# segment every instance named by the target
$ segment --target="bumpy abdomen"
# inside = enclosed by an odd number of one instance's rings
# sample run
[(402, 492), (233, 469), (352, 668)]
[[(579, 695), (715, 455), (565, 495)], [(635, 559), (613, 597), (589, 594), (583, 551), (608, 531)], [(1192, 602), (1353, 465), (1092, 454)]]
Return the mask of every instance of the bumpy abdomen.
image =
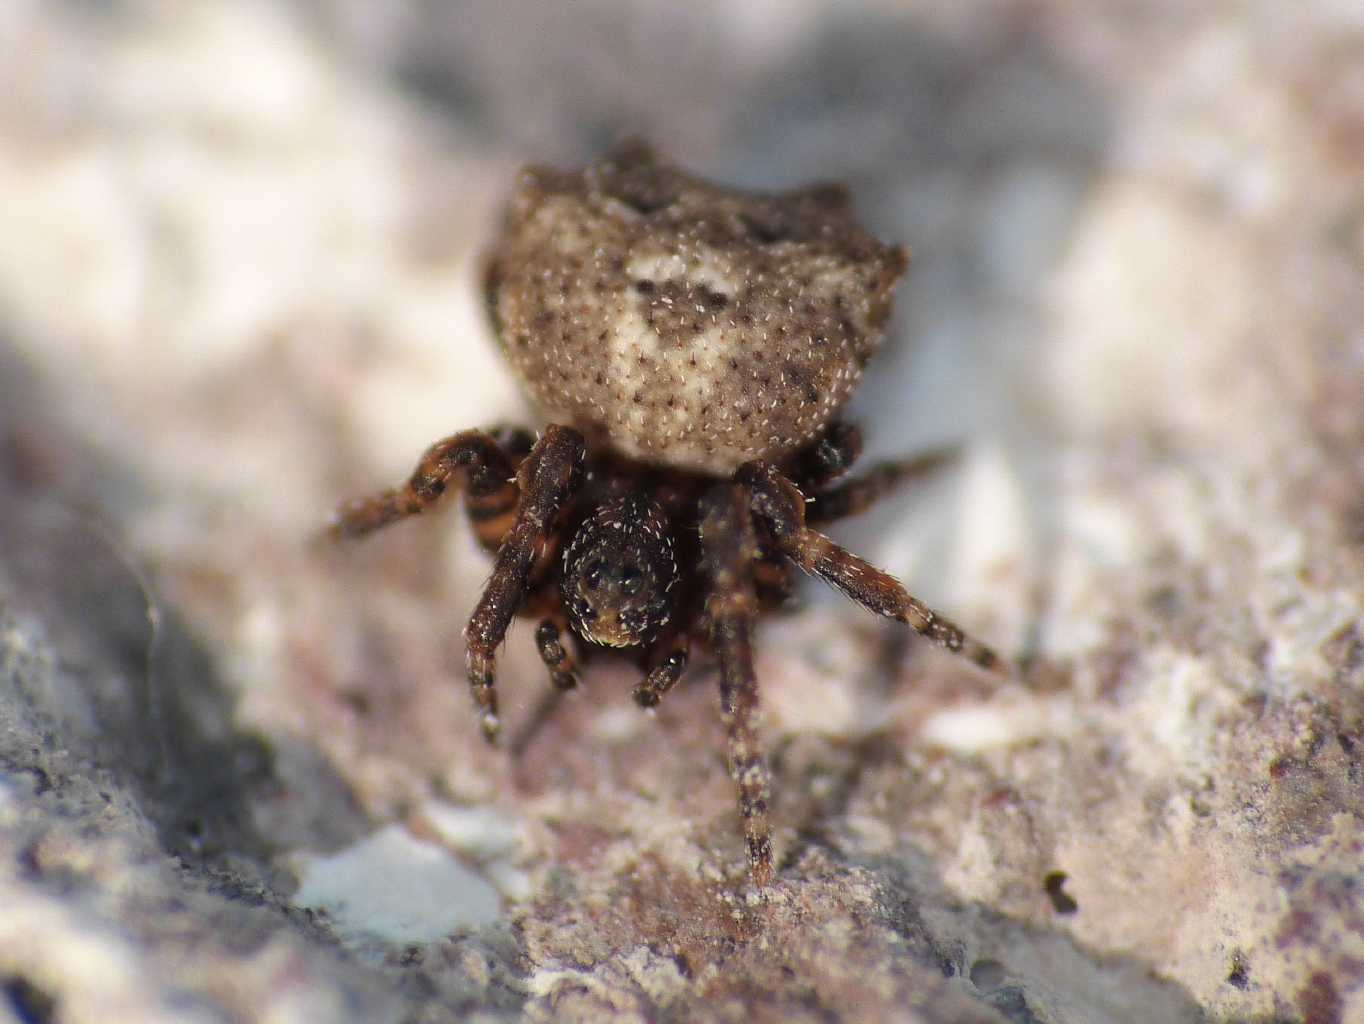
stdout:
[(778, 459), (814, 439), (850, 396), (867, 362), (880, 344), (895, 282), (904, 270), (904, 251), (879, 243), (851, 221), (842, 192), (826, 189), (763, 197), (713, 186), (646, 157), (606, 162), (579, 174), (529, 170), (513, 202), (504, 235), (490, 258), (489, 302), (506, 356), (543, 414), (551, 421), (571, 424), (623, 454), (647, 462), (724, 477), (750, 459)]

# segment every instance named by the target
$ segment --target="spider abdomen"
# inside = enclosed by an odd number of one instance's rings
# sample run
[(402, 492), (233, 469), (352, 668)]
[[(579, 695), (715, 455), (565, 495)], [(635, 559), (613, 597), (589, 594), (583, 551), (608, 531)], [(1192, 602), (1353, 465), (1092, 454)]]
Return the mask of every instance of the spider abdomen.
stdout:
[(724, 477), (754, 458), (778, 461), (816, 438), (852, 394), (863, 368), (881, 343), (894, 285), (906, 266), (904, 249), (882, 244), (854, 223), (843, 190), (820, 186), (781, 194), (749, 193), (702, 181), (658, 160), (648, 148), (627, 146), (580, 173), (532, 169), (523, 174), (503, 235), (489, 262), (488, 299), (506, 357), (547, 420), (574, 425), (595, 443), (645, 463)]

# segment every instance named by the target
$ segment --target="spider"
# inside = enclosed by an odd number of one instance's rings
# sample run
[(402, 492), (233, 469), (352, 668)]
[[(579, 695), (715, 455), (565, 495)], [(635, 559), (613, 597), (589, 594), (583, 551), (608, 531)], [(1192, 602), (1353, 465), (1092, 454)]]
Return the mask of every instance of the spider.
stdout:
[(693, 644), (707, 645), (719, 663), (720, 701), (753, 882), (764, 888), (773, 876), (767, 769), (756, 732), (758, 693), (750, 644), (759, 613), (782, 607), (791, 596), (795, 566), (830, 583), (860, 605), (907, 626), (988, 670), (999, 666), (996, 656), (883, 572), (814, 529), (861, 511), (890, 489), (942, 462), (942, 453), (875, 465), (866, 474), (840, 481), (862, 449), (860, 431), (836, 417), (882, 339), (894, 286), (907, 265), (905, 250), (880, 243), (854, 223), (843, 187), (820, 184), (777, 195), (745, 192), (709, 183), (670, 165), (643, 143), (631, 141), (580, 172), (534, 167), (523, 171), (484, 275), (487, 306), (501, 350), (548, 423), (537, 437), (522, 429), (467, 430), (433, 444), (404, 485), (342, 506), (330, 527), (334, 537), (354, 538), (429, 509), (448, 489), (460, 490), (478, 540), (494, 557), (494, 569), (465, 629), (468, 679), (484, 737), (495, 742), (500, 730), (494, 656), (517, 614), (539, 618), (534, 640), (554, 687), (574, 688), (582, 649), (612, 648), (635, 658), (642, 674), (632, 696), (644, 708), (656, 707), (684, 674)]

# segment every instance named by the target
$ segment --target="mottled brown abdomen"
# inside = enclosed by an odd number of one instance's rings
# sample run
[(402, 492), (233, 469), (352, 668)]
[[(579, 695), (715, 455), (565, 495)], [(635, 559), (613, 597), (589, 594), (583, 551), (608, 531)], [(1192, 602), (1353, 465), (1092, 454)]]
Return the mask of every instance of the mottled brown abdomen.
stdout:
[(660, 161), (637, 143), (578, 173), (531, 168), (524, 173), (488, 266), (489, 303), (505, 354), (546, 419), (572, 425), (627, 456), (651, 463), (726, 477), (746, 460), (777, 460), (815, 438), (851, 395), (864, 367), (881, 342), (895, 284), (906, 264), (904, 250), (878, 242), (853, 222), (843, 190), (822, 186), (776, 195), (751, 194), (705, 183)]

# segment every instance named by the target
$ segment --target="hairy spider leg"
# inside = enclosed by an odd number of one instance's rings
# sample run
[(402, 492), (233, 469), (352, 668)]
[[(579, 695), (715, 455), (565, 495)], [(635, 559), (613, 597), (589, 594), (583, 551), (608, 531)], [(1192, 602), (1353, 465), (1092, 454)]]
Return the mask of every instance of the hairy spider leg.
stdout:
[(738, 788), (740, 814), (743, 818), (751, 877), (760, 888), (769, 884), (773, 873), (770, 823), (768, 819), (770, 775), (760, 747), (757, 732), (758, 694), (751, 647), (752, 624), (759, 612), (750, 567), (759, 551), (747, 493), (741, 485), (725, 484), (713, 488), (703, 497), (700, 524), (703, 569), (709, 587), (706, 609), (711, 644), (720, 664), (720, 698), (722, 719), (727, 731), (729, 771)]
[(520, 492), (514, 479), (521, 457), (510, 454), (494, 437), (484, 431), (470, 430), (447, 437), (428, 448), (405, 484), (398, 488), (386, 490), (374, 496), (351, 501), (339, 508), (328, 530), (337, 539), (359, 538), (407, 517), (420, 514), (438, 501), (451, 486), (463, 485), (465, 507), (479, 541), (494, 551), (511, 525)]
[(1005, 671), (1001, 661), (990, 648), (967, 635), (963, 630), (924, 603), (909, 595), (898, 581), (806, 525), (804, 497), (796, 486), (770, 464), (752, 461), (739, 468), (735, 478), (750, 492), (753, 512), (766, 526), (780, 550), (807, 572), (824, 579), (860, 605), (880, 615), (900, 621), (927, 638), (983, 668), (994, 671)]
[(508, 627), (525, 598), (531, 573), (537, 562), (538, 551), (554, 526), (557, 515), (581, 485), (586, 447), (582, 435), (571, 428), (551, 424), (517, 470), (516, 479), (520, 494), (513, 520), (498, 549), (492, 574), (465, 628), (467, 674), (485, 738), (494, 743), (500, 730), (495, 687), (495, 651), (505, 638)]
[(877, 462), (853, 478), (827, 490), (815, 490), (805, 513), (807, 525), (825, 525), (863, 512), (879, 499), (914, 478), (930, 475), (956, 459), (961, 452), (957, 446), (944, 446), (908, 458)]
[(536, 646), (541, 659), (549, 673), (552, 684), (558, 691), (574, 689), (578, 684), (576, 662), (570, 647), (564, 642), (563, 635), (567, 628), (566, 620), (562, 613), (547, 616), (539, 623), (535, 636)]
[(800, 607), (800, 600), (796, 588), (796, 580), (789, 560), (777, 549), (767, 550), (760, 546), (760, 553), (751, 566), (755, 590), (762, 608), (777, 611), (790, 611)]
[[(527, 583), (542, 544), (558, 512), (579, 485), (585, 449), (581, 435), (568, 428), (551, 426), (534, 446), (527, 432), (514, 428), (497, 430), (497, 436), (476, 429), (455, 434), (429, 447), (404, 486), (342, 505), (328, 531), (337, 539), (356, 539), (404, 518), (424, 512), (454, 486), (462, 486), (466, 511), (477, 539), (486, 548), (497, 553), (493, 573), (465, 631), (469, 678), (484, 735), (492, 741), (499, 730), (494, 682), (494, 654), (525, 595)], [(572, 680), (572, 658), (557, 667)], [(553, 677), (560, 686), (563, 674)]]
[(790, 475), (799, 488), (812, 492), (843, 476), (860, 456), (863, 448), (862, 433), (857, 426), (841, 421), (836, 421), (827, 427), (820, 438), (796, 454), (790, 468)]
[(689, 658), (689, 638), (685, 631), (672, 631), (655, 642), (649, 656), (650, 668), (644, 677), (633, 690), (633, 698), (643, 708), (656, 707), (684, 674)]

